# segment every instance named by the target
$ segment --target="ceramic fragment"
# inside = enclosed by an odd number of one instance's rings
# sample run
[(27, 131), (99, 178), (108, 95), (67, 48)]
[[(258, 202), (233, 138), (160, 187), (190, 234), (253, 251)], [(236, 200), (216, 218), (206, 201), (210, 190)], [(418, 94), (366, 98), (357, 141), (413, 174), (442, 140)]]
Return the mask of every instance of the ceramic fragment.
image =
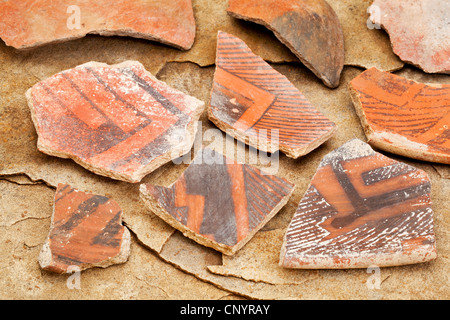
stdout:
[(225, 32), (219, 32), (218, 39), (216, 68), (210, 104), (208, 111), (209, 119), (221, 129), (227, 132), (237, 139), (263, 151), (273, 152), (280, 150), (292, 158), (297, 158), (312, 151), (332, 136), (336, 128), (335, 124), (318, 111), (286, 77), (275, 70), (262, 59), (254, 54), (243, 41)]
[(344, 38), (340, 22), (335, 12), (325, 0), (256, 0), (252, 1), (230, 0), (227, 12), (233, 17), (251, 21), (263, 25), (275, 33), (277, 38), (289, 48), (300, 60), (306, 66), (329, 87), (334, 88), (339, 85), (340, 77), (344, 64)]
[(350, 90), (355, 107), (363, 125), (369, 143), (381, 149), (404, 156), (421, 160), (450, 164), (450, 85), (442, 84), (429, 84), (419, 83), (393, 74), (372, 68), (358, 76), (350, 82)]
[(149, 184), (141, 184), (141, 197), (145, 204), (151, 211), (188, 237), (199, 243), (228, 255), (232, 255), (250, 240), (256, 232), (268, 222), (287, 202), (294, 189), (294, 185), (284, 179), (271, 175), (266, 175), (259, 170), (251, 166), (237, 163), (217, 152), (205, 147), (196, 157), (188, 168), (175, 183), (168, 187), (157, 186)]
[(423, 171), (391, 159), (372, 150), (369, 145), (358, 139), (354, 139), (327, 155), (322, 161), (287, 230), (280, 256), (280, 265), (287, 268), (322, 269), (359, 268), (393, 266), (425, 262), (436, 258), (436, 254), (431, 195), (431, 184), (427, 174)]
[[(146, 175), (171, 160), (180, 156), (188, 151), (193, 142), (193, 137), (197, 129), (197, 121), (204, 109), (204, 103), (197, 99), (175, 90), (157, 79), (143, 68), (139, 62), (128, 61), (120, 64), (111, 66), (101, 63), (91, 62), (57, 74), (33, 86), (26, 94), (31, 111), (34, 124), (38, 134), (38, 149), (47, 154), (59, 157), (70, 158), (94, 173), (112, 178), (129, 182), (138, 182)], [(180, 136), (189, 138), (180, 140)]]
[(131, 1), (121, 0), (112, 2), (104, 0), (89, 1), (72, 0), (68, 1), (24, 0), (18, 1), (6, 0), (0, 2), (0, 36), (7, 45), (20, 49), (29, 49), (50, 43), (66, 41), (83, 37), (89, 34), (97, 34), (107, 36), (127, 36), (157, 41), (185, 50), (190, 49), (194, 41), (196, 28), (191, 0), (162, 1), (154, 0), (137, 0)]
[(116, 202), (103, 196), (85, 193), (73, 188), (66, 184), (59, 184), (56, 192), (50, 233), (47, 240), (43, 246), (39, 258), (39, 263), (42, 269), (60, 273), (70, 273), (94, 267), (103, 267), (126, 262), (130, 253), (130, 232), (122, 224), (122, 211)]

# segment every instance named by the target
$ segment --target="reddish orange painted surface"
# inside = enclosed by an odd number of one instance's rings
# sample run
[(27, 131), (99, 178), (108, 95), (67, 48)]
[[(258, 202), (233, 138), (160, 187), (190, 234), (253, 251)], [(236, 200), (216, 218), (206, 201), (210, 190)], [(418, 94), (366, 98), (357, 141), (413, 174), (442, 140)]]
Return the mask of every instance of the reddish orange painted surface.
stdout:
[(340, 77), (344, 64), (344, 39), (342, 29), (337, 15), (325, 0), (229, 0), (229, 6), (227, 11), (231, 16), (261, 24), (273, 31), (276, 37), (283, 43), (317, 76), (328, 86), (334, 88), (339, 85)]
[[(89, 33), (101, 33), (109, 35), (121, 35), (125, 32), (127, 36), (132, 36), (160, 41), (184, 49), (189, 49), (194, 41), (196, 28), (191, 0), (173, 0), (169, 1), (159, 0), (120, 0), (116, 1), (100, 0), (93, 1), (67, 0), (52, 1), (44, 0), (7, 0), (0, 3), (0, 37), (9, 45), (20, 49), (72, 38), (82, 37)], [(74, 29), (68, 27), (68, 22), (72, 21), (73, 12), (67, 9), (72, 6), (78, 6), (80, 13), (80, 27)]]
[(196, 99), (174, 90), (147, 73), (140, 63), (128, 62), (117, 66), (86, 64), (58, 74), (35, 85), (30, 92), (30, 102), (34, 120), (39, 136), (38, 145), (41, 151), (58, 156), (68, 156), (94, 172), (122, 180), (134, 182), (139, 181), (147, 167), (151, 166), (153, 162), (163, 155), (169, 153), (173, 147), (169, 142), (171, 134), (178, 129), (186, 131), (196, 120), (192, 118), (204, 104)]
[(431, 182), (425, 172), (387, 157), (372, 150), (367, 144), (355, 139), (347, 143), (324, 158), (312, 180), (310, 186), (302, 199), (287, 231), (283, 250), (282, 265), (292, 268), (365, 268), (371, 265), (390, 266), (423, 262), (436, 257), (435, 240), (431, 196)]
[[(366, 71), (351, 81), (350, 85), (355, 93), (355, 97), (361, 104), (364, 120), (375, 133), (368, 137), (372, 143), (382, 142), (381, 146), (405, 149), (401, 154), (423, 160), (450, 163), (450, 85), (428, 85), (411, 81), (399, 76), (372, 68)], [(394, 142), (394, 138), (385, 134), (393, 134), (404, 138), (404, 144), (398, 139)]]
[[(218, 162), (214, 162), (212, 158), (207, 158), (210, 153), (207, 147), (177, 180), (169, 188), (147, 184), (140, 187), (144, 199), (150, 199), (163, 209), (164, 213), (154, 210), (160, 217), (168, 222), (175, 228), (180, 229), (184, 232), (184, 227), (194, 234), (209, 239), (218, 246), (210, 245), (220, 251), (228, 254), (249, 240), (249, 235), (262, 227), (276, 212), (275, 208), (288, 199), (295, 186), (286, 180), (276, 176), (264, 174), (259, 170), (248, 165), (236, 163), (222, 155), (217, 155)], [(195, 236), (185, 234), (189, 237), (198, 240)], [(203, 155), (203, 161), (199, 160)]]
[(215, 119), (240, 132), (243, 136), (258, 137), (263, 132), (267, 132), (267, 138), (270, 142), (272, 130), (278, 130), (279, 144), (283, 147), (298, 150), (303, 150), (309, 146), (325, 140), (330, 137), (335, 128), (335, 124), (317, 110), (287, 78), (276, 71), (262, 59), (254, 54), (242, 40), (224, 32), (219, 32), (218, 39), (216, 69), (210, 105), (210, 119)]

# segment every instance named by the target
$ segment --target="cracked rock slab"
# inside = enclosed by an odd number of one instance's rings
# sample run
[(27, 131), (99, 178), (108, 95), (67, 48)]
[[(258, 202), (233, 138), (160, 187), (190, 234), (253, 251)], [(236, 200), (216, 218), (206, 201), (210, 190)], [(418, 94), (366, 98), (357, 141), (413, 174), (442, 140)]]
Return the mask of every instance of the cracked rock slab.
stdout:
[[(127, 61), (120, 64), (110, 66), (102, 63), (90, 62), (69, 70), (61, 72), (33, 86), (26, 94), (35, 127), (39, 137), (37, 143), (39, 151), (53, 156), (71, 159), (94, 173), (115, 179), (134, 183), (139, 182), (142, 178), (162, 165), (184, 154), (190, 147), (197, 128), (197, 121), (204, 110), (204, 102), (174, 89), (157, 79), (144, 69), (143, 65), (134, 61)], [(180, 137), (188, 137), (180, 141)]]
[(381, 149), (407, 157), (427, 161), (450, 164), (450, 85), (442, 84), (426, 84), (413, 81), (396, 75), (371, 68), (352, 80), (349, 85), (354, 105), (363, 125), (369, 143)]
[(380, 24), (389, 34), (394, 52), (404, 61), (412, 64), (420, 68), (427, 73), (450, 73), (450, 22), (449, 18), (450, 4), (449, 0), (430, 0), (426, 1), (416, 0), (399, 1), (379, 0), (375, 0), (372, 5), (371, 15), (370, 18), (373, 23)]
[(391, 159), (372, 150), (371, 146), (355, 138), (324, 157), (308, 189), (302, 199), (286, 233), (280, 256), (280, 265), (287, 268), (320, 269), (364, 268), (374, 265), (380, 267), (420, 263), (436, 259), (436, 254), (431, 195), (431, 183), (425, 171)]
[(338, 16), (325, 0), (266, 0), (250, 1), (230, 0), (227, 12), (233, 17), (251, 21), (263, 25), (275, 33), (277, 38), (291, 50), (300, 60), (306, 66), (329, 87), (334, 88), (338, 86), (345, 59), (343, 31)]
[(137, 0), (131, 1), (123, 0), (115, 1), (113, 5), (107, 0), (95, 1), (66, 0), (60, 1), (27, 0), (19, 1), (7, 0), (0, 2), (0, 36), (8, 45), (18, 49), (28, 49), (55, 42), (60, 42), (84, 37), (88, 34), (98, 34), (106, 36), (127, 36), (157, 41), (185, 50), (190, 49), (194, 41), (196, 28), (191, 0), (162, 1), (154, 0)]
[(39, 263), (42, 269), (60, 273), (69, 273), (75, 271), (80, 271), (94, 267), (107, 267), (111, 265), (127, 262), (130, 252), (130, 232), (122, 224), (122, 210), (115, 201), (103, 196), (85, 193), (73, 188), (66, 184), (59, 184), (55, 194), (54, 207), (49, 235), (41, 250), (39, 257)]
[(208, 114), (210, 120), (222, 130), (227, 132), (237, 139), (258, 149), (268, 152), (274, 152), (280, 150), (293, 159), (309, 153), (331, 137), (337, 126), (316, 109), (304, 96), (286, 77), (275, 70), (261, 58), (255, 55), (243, 41), (233, 35), (223, 32), (219, 32), (218, 37), (216, 69)]
[(248, 165), (237, 163), (221, 154), (205, 147), (195, 158), (191, 164), (176, 182), (168, 188), (149, 184), (142, 184), (140, 190), (142, 199), (147, 207), (154, 213), (175, 228), (181, 231), (184, 235), (200, 244), (214, 249), (228, 255), (232, 255), (246, 244), (253, 236), (261, 228), (286, 204), (294, 190), (295, 186), (284, 179), (271, 175), (266, 175), (258, 169)]
[(404, 64), (392, 50), (391, 44), (388, 35), (383, 30), (379, 30), (380, 27), (369, 20), (368, 8), (373, 0), (334, 0), (328, 2), (338, 16), (341, 23), (344, 35), (345, 61), (345, 65), (357, 66), (366, 69), (374, 67), (384, 71), (394, 71), (402, 68)]

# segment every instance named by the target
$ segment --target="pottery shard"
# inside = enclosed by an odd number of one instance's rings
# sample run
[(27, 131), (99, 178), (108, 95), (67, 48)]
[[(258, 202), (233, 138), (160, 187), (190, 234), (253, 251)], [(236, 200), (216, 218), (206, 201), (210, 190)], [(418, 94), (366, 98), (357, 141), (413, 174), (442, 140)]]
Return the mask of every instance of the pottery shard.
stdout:
[(343, 32), (337, 15), (325, 0), (254, 0), (250, 1), (230, 0), (227, 12), (233, 17), (250, 21), (261, 24), (273, 31), (277, 38), (291, 50), (300, 60), (306, 66), (329, 87), (334, 88), (339, 85), (340, 77), (344, 64), (344, 41)]
[(399, 76), (372, 68), (364, 72), (350, 82), (350, 90), (355, 107), (363, 125), (367, 137), (370, 144), (384, 150), (404, 156), (421, 160), (450, 164), (450, 85), (441, 84), (429, 85), (412, 81)]
[(323, 159), (286, 232), (281, 254), (280, 264), (284, 267), (291, 268), (321, 269), (326, 268), (366, 268), (372, 265), (381, 267), (420, 263), (434, 259), (436, 255), (432, 205), (430, 193), (431, 189), (430, 181), (426, 173), (409, 165), (398, 162), (372, 150), (369, 145), (359, 140), (354, 139), (329, 154)]
[(127, 262), (130, 252), (130, 232), (122, 224), (122, 212), (117, 203), (103, 196), (90, 194), (79, 191), (66, 184), (59, 184), (56, 192), (50, 233), (47, 240), (43, 246), (39, 256), (39, 263), (42, 269), (60, 273), (70, 273), (94, 267), (107, 267), (111, 265)]
[(208, 111), (209, 119), (221, 129), (236, 138), (258, 149), (268, 152), (273, 152), (280, 150), (290, 157), (297, 158), (308, 153), (319, 146), (333, 135), (336, 125), (318, 111), (286, 77), (276, 71), (262, 59), (254, 54), (243, 41), (225, 32), (219, 32), (218, 37), (216, 68), (210, 104)]
[(33, 0), (6, 0), (0, 2), (0, 37), (10, 46), (20, 49), (27, 49), (54, 42), (60, 42), (83, 37), (88, 34), (98, 34), (108, 36), (128, 36), (156, 41), (186, 50), (191, 48), (194, 41), (196, 28), (191, 0), (174, 0), (170, 1), (148, 0), (121, 0), (112, 2), (107, 0), (65, 0), (61, 1)]
[(38, 149), (46, 154), (71, 159), (97, 174), (129, 182), (138, 182), (146, 175), (166, 163), (186, 153), (192, 145), (197, 127), (197, 121), (204, 110), (204, 102), (175, 90), (157, 79), (144, 69), (140, 62), (128, 61), (120, 64), (111, 66), (101, 63), (91, 62), (57, 74), (37, 84), (27, 91), (27, 98), (38, 135)]
[(141, 197), (145, 204), (151, 211), (188, 237), (199, 243), (228, 255), (232, 255), (249, 241), (257, 231), (265, 225), (287, 202), (294, 190), (294, 185), (283, 179), (272, 175), (268, 175), (253, 167), (235, 162), (219, 153), (205, 147), (195, 158), (192, 163), (177, 181), (169, 187), (165, 187), (148, 184), (143, 184), (140, 189)]
[(388, 32), (395, 53), (404, 61), (419, 67), (424, 71), (430, 73), (450, 73), (450, 22), (449, 18), (450, 4), (449, 0), (414, 0), (400, 1), (376, 0), (372, 3), (370, 20), (374, 23), (380, 25)]

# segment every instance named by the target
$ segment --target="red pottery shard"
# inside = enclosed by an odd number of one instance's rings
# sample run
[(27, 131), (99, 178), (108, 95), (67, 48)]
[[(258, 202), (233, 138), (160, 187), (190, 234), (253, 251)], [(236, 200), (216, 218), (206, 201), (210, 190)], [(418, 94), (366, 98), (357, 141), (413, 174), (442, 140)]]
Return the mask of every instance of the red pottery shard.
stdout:
[(42, 269), (58, 273), (71, 273), (94, 267), (105, 267), (126, 262), (130, 253), (130, 232), (122, 224), (122, 212), (117, 203), (103, 196), (90, 194), (79, 191), (66, 184), (59, 184), (56, 193), (50, 233), (47, 240), (43, 246), (39, 256), (39, 262)]
[(140, 62), (128, 61), (120, 64), (111, 66), (101, 63), (91, 62), (57, 74), (29, 89), (26, 94), (38, 136), (38, 150), (50, 155), (72, 159), (89, 170), (101, 175), (133, 183), (138, 182), (146, 175), (169, 161), (178, 157), (189, 151), (193, 143), (199, 117), (204, 110), (204, 102), (175, 90), (157, 79), (144, 69)]
[(380, 25), (389, 35), (394, 52), (398, 55), (400, 59), (416, 66), (428, 73), (450, 73), (450, 25), (449, 21), (450, 1), (446, 0), (409, 0), (405, 1), (375, 0), (370, 8), (371, 14), (370, 18), (374, 24)]
[(169, 1), (149, 0), (120, 0), (116, 1), (102, 0), (61, 0), (57, 1), (35, 0), (5, 0), (0, 2), (0, 37), (10, 46), (20, 49), (27, 49), (55, 42), (60, 42), (84, 37), (88, 34), (98, 34), (106, 36), (127, 36), (157, 41), (185, 50), (190, 49), (194, 41), (196, 28), (191, 0), (173, 0)]
[(208, 110), (209, 119), (221, 129), (237, 139), (258, 149), (268, 152), (280, 150), (290, 157), (297, 158), (308, 153), (319, 146), (331, 137), (335, 131), (336, 125), (318, 111), (286, 77), (276, 71), (262, 59), (254, 54), (242, 40), (224, 32), (219, 32), (218, 37), (216, 69), (210, 103)]
[(274, 32), (275, 36), (293, 52), (300, 60), (306, 66), (329, 87), (334, 88), (339, 85), (340, 77), (344, 64), (344, 40), (342, 28), (337, 15), (325, 0), (255, 0), (249, 1), (229, 0), (228, 14), (236, 18), (251, 21), (263, 25)]
[(178, 180), (168, 188), (149, 184), (142, 184), (140, 190), (142, 199), (147, 207), (154, 213), (173, 227), (181, 231), (187, 237), (202, 245), (213, 248), (227, 255), (232, 255), (249, 241), (257, 231), (265, 225), (287, 202), (294, 190), (295, 186), (284, 179), (272, 175), (268, 175), (251, 166), (237, 163), (219, 153), (213, 151), (206, 147), (195, 158), (191, 164)]
[(441, 84), (437, 85), (428, 85), (411, 81), (399, 76), (372, 68), (364, 72), (350, 82), (350, 91), (357, 112), (363, 125), (369, 143), (381, 149), (404, 156), (421, 160), (450, 164), (450, 85)]
[(369, 145), (355, 138), (330, 154), (323, 159), (290, 224), (286, 233), (281, 253), (280, 265), (287, 268), (322, 269), (359, 268), (392, 266), (419, 263), (435, 259), (436, 255), (430, 180), (424, 171), (394, 160), (373, 151)]

